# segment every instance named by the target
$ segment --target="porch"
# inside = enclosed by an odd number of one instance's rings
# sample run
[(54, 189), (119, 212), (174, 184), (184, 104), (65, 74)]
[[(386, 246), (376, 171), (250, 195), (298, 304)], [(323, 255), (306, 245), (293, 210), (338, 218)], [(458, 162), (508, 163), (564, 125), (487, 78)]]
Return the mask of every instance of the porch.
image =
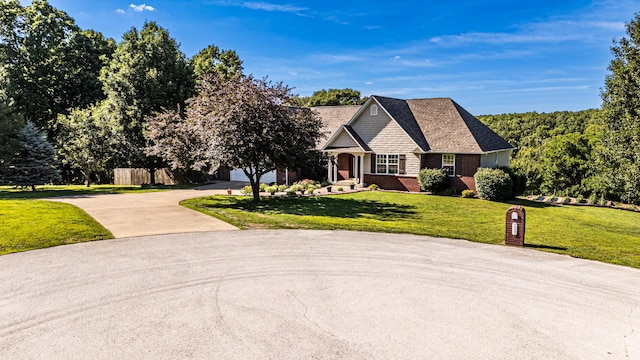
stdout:
[(335, 184), (341, 182), (347, 186), (353, 183), (360, 186), (364, 185), (365, 165), (365, 153), (349, 152), (326, 152), (329, 156), (328, 165), (328, 181)]

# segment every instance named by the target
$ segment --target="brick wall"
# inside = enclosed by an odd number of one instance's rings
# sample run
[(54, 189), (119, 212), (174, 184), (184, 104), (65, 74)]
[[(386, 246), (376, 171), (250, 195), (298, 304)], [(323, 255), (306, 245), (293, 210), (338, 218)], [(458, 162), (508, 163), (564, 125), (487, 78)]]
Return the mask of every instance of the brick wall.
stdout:
[(379, 186), (383, 189), (390, 190), (397, 190), (404, 191), (419, 192), (420, 190), (419, 184), (417, 178), (412, 176), (405, 176), (383, 175), (365, 174), (364, 181), (366, 185), (375, 184)]

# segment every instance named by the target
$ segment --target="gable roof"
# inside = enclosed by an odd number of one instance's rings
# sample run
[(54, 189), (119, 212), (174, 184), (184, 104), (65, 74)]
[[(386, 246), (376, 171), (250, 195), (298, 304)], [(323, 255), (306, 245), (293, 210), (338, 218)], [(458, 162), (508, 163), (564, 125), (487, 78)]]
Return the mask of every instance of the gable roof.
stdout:
[(368, 146), (350, 126), (373, 102), (377, 103), (406, 133), (418, 147), (415, 152), (480, 154), (502, 150), (510, 150), (515, 148), (450, 98), (438, 98), (405, 100), (373, 95), (363, 106), (324, 106), (312, 108), (322, 117), (325, 124), (324, 132), (327, 136), (326, 140), (321, 142), (318, 149), (325, 149), (331, 140), (337, 137), (342, 130), (348, 133), (361, 149), (365, 151), (372, 151)]
[(380, 106), (384, 108), (391, 117), (391, 118), (395, 120), (416, 144), (422, 152), (427, 152), (430, 150), (430, 146), (419, 126), (413, 113), (407, 102), (404, 100), (378, 96), (371, 96), (377, 101)]
[(422, 133), (431, 147), (431, 152), (472, 153), (484, 153), (501, 150), (515, 149), (512, 145), (498, 135), (450, 98), (434, 98), (432, 99), (421, 99), (407, 100), (406, 103), (411, 110)]

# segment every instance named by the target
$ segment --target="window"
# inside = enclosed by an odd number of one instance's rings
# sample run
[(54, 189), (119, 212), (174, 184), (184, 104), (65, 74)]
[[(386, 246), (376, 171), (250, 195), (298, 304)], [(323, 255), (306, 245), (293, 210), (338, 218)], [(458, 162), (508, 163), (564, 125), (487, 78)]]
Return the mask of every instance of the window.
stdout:
[(442, 157), (442, 168), (447, 170), (448, 176), (451, 176), (449, 177), (455, 176), (455, 154), (443, 154)]
[(400, 161), (401, 155), (395, 154), (376, 154), (375, 173), (382, 174), (399, 174), (400, 170)]
[(372, 105), (370, 109), (370, 115), (373, 116), (377, 116), (378, 114), (378, 109), (377, 105)]

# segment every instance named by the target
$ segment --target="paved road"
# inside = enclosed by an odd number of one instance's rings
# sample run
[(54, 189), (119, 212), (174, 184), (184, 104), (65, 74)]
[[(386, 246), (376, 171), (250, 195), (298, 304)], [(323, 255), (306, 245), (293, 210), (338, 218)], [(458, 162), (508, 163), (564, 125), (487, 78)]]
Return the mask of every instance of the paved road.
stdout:
[(142, 237), (86, 243), (0, 256), (0, 359), (417, 359), (640, 359), (640, 270), (523, 249), (409, 235), (331, 231), (224, 231)]
[(228, 187), (234, 188), (234, 194), (239, 194), (239, 189), (246, 183), (236, 182), (217, 182), (217, 183), (193, 189), (177, 190), (143, 193), (109, 194), (101, 194), (53, 198), (47, 200), (64, 202), (80, 207), (110, 231), (116, 238), (175, 233), (226, 230), (233, 230), (237, 227), (212, 217), (183, 207), (179, 205), (180, 201), (191, 198), (208, 196), (216, 194), (225, 194)]

